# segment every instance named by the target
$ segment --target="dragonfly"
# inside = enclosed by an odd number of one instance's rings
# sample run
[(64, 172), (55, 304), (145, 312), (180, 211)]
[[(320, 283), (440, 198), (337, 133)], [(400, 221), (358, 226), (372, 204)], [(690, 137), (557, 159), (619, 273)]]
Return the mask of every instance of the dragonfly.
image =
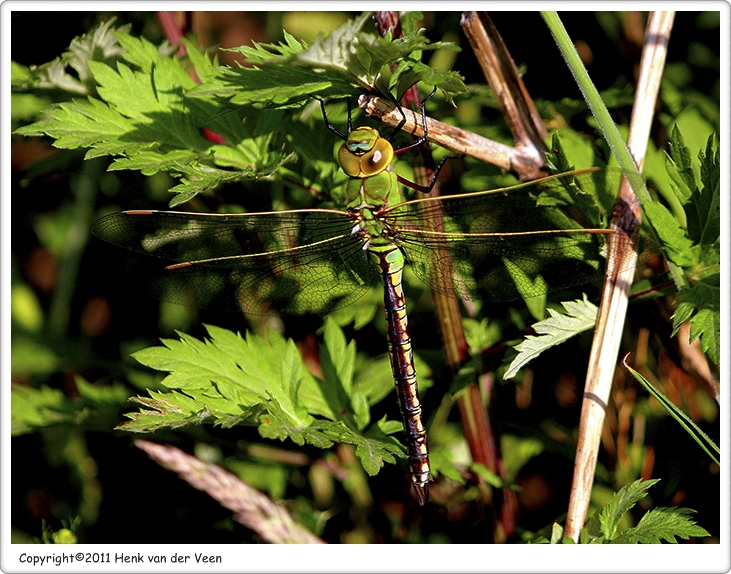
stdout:
[(418, 389), (403, 286), (404, 267), (409, 263), (417, 277), (437, 292), (466, 300), (501, 301), (539, 296), (549, 291), (602, 278), (607, 243), (620, 237), (608, 229), (586, 229), (561, 209), (569, 191), (595, 185), (602, 170), (564, 173), (527, 184), (466, 194), (406, 199), (405, 186), (427, 192), (435, 183), (444, 158), (426, 188), (407, 181), (393, 170), (395, 156), (425, 143), (428, 137), (424, 101), (420, 104), (424, 136), (399, 148), (390, 142), (406, 122), (405, 117), (385, 138), (372, 126), (353, 127), (349, 108), (347, 133), (341, 132), (328, 121), (324, 101), (319, 101), (327, 128), (344, 141), (337, 154), (340, 166), (348, 177), (342, 208), (315, 208), (239, 214), (220, 214), (141, 210), (116, 213), (101, 218), (92, 227), (93, 234), (109, 243), (162, 260), (160, 271), (149, 283), (148, 291), (162, 300), (254, 314), (325, 314), (355, 302), (380, 278), (384, 293), (388, 350), (405, 431), (411, 479), (418, 503), (423, 506), (429, 497), (429, 450)]

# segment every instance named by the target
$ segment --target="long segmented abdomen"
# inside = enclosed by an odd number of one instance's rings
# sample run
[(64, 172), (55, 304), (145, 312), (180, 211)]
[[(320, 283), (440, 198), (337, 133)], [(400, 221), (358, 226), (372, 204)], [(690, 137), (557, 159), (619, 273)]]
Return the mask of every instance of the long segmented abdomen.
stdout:
[(422, 419), (421, 405), (418, 395), (418, 388), (413, 358), (411, 340), (409, 334), (405, 300), (402, 285), (402, 273), (404, 265), (404, 256), (399, 247), (393, 243), (380, 246), (371, 246), (369, 250), (378, 263), (384, 283), (384, 305), (386, 311), (389, 354), (407, 439), (410, 470), (415, 492), (420, 505), (424, 504), (428, 498), (428, 486), (430, 470), (426, 432)]

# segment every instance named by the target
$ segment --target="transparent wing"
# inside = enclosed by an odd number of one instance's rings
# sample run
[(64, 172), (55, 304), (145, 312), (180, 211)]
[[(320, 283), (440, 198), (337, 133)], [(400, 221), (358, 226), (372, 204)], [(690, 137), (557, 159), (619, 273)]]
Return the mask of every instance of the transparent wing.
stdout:
[(470, 300), (503, 301), (537, 296), (556, 290), (601, 279), (606, 261), (607, 241), (630, 241), (610, 230), (586, 229), (567, 213), (566, 205), (576, 205), (577, 194), (593, 194), (578, 201), (585, 203), (579, 211), (593, 219), (600, 216), (599, 192), (588, 189), (596, 184), (597, 172), (579, 174), (569, 174), (508, 188), (463, 195), (447, 196), (410, 201), (393, 208), (385, 217), (395, 234), (394, 239), (404, 250), (418, 277), (440, 293)]
[(156, 272), (149, 274), (148, 264), (140, 273), (145, 291), (158, 298), (175, 303), (189, 303), (204, 307), (236, 310), (257, 314), (280, 312), (288, 314), (325, 313), (351, 303), (364, 294), (376, 277), (375, 270), (364, 254), (362, 241), (351, 236), (352, 223), (347, 212), (335, 210), (297, 210), (271, 213), (226, 215), (155, 211), (132, 211), (112, 214), (97, 221), (92, 228), (94, 235), (108, 242), (149, 256), (148, 261), (158, 261)]

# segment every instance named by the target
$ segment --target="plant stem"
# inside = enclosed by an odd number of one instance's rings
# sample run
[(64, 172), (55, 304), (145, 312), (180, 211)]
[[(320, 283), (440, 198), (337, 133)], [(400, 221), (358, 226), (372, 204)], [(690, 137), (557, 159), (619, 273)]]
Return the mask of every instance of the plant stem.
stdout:
[[(636, 237), (641, 215), (638, 201), (651, 201), (638, 170), (642, 165), (654, 107), (659, 89), (659, 78), (664, 65), (667, 41), (673, 18), (671, 13), (651, 13), (648, 23), (635, 102), (630, 129), (629, 148), (624, 142), (586, 71), (556, 12), (544, 12), (543, 16), (605, 137), (626, 176), (622, 183), (616, 204), (612, 227)], [(577, 540), (587, 515), (602, 430), (616, 365), (633, 275), (634, 265), (626, 262), (637, 258), (636, 251), (616, 252), (612, 243), (606, 280), (604, 287), (586, 380), (575, 463), (575, 469), (566, 523), (565, 535)], [(629, 185), (635, 193), (630, 193)]]
[(561, 53), (564, 58), (580, 89), (591, 112), (597, 121), (604, 136), (625, 175), (629, 180), (632, 188), (641, 201), (649, 200), (649, 195), (645, 187), (644, 182), (639, 174), (637, 165), (625, 142), (610, 115), (598, 91), (591, 80), (573, 44), (556, 12), (540, 12), (543, 18), (552, 33)]

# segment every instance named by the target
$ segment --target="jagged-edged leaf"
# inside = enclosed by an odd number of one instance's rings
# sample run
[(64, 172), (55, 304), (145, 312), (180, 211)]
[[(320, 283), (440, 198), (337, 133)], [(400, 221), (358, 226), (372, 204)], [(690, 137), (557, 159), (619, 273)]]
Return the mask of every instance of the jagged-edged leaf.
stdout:
[(699, 187), (691, 164), (690, 151), (685, 145), (680, 132), (676, 127), (672, 133), (667, 160), (667, 168), (673, 182), (676, 195), (684, 210), (686, 223), (678, 222), (659, 201), (643, 207), (664, 246), (664, 251), (671, 263), (682, 269), (683, 279), (678, 295), (679, 306), (673, 317), (673, 329), (675, 334), (683, 322), (691, 321), (691, 341), (700, 338), (702, 349), (717, 365), (720, 361), (720, 221), (719, 150), (716, 145), (714, 152), (714, 136), (709, 137), (705, 151), (699, 152), (701, 183)]
[[(302, 377), (308, 376), (303, 370), (300, 357), (293, 343), (285, 341), (272, 333), (268, 343), (252, 335), (243, 338), (239, 335), (216, 327), (208, 326), (210, 339), (205, 341), (180, 333), (180, 340), (162, 340), (164, 346), (145, 349), (134, 354), (135, 359), (149, 367), (170, 373), (161, 383), (168, 388), (179, 390), (200, 402), (200, 406), (210, 408), (210, 401), (229, 401), (241, 409), (264, 403), (270, 398), (276, 400), (292, 422), (306, 426), (312, 422), (312, 417), (308, 415), (298, 396), (298, 390)], [(236, 414), (235, 408), (224, 411)]]
[(613, 540), (616, 536), (618, 526), (622, 515), (630, 509), (641, 499), (647, 495), (647, 490), (660, 480), (656, 479), (647, 481), (637, 480), (625, 486), (616, 493), (610, 502), (598, 513), (602, 534), (606, 540)]
[(351, 437), (346, 437), (343, 441), (356, 446), (356, 454), (367, 473), (372, 476), (378, 473), (385, 463), (393, 464), (397, 458), (405, 458), (405, 451), (403, 446), (394, 438), (388, 435), (398, 430), (396, 421), (387, 421), (384, 417), (363, 434), (351, 433)]
[[(202, 85), (189, 92), (194, 96), (216, 96), (233, 106), (240, 105), (275, 106), (279, 107), (296, 106), (315, 95), (324, 98), (343, 98), (357, 95), (363, 91), (389, 91), (399, 83), (399, 98), (405, 89), (420, 81), (439, 87), (447, 98), (466, 89), (461, 77), (456, 72), (433, 69), (410, 56), (416, 51), (428, 49), (458, 49), (454, 44), (443, 42), (432, 43), (418, 30), (394, 41), (363, 30), (370, 17), (365, 13), (356, 19), (345, 23), (325, 37), (318, 37), (309, 47), (286, 34), (284, 42), (277, 44), (256, 44), (252, 47), (244, 46), (231, 49), (242, 54), (255, 67), (222, 69), (219, 80)], [(381, 73), (392, 63), (397, 64), (396, 70), (387, 72), (390, 78), (388, 85), (381, 84)]]
[(12, 386), (11, 391), (12, 408), (11, 413), (11, 434), (16, 436), (32, 432), (38, 428), (69, 421), (73, 421), (78, 409), (61, 390), (43, 386), (38, 389), (24, 386)]
[(645, 513), (637, 525), (622, 532), (618, 531), (620, 520), (635, 504), (647, 494), (647, 490), (659, 480), (655, 479), (646, 481), (638, 480), (625, 486), (617, 492), (609, 503), (588, 520), (581, 534), (581, 541), (585, 543), (615, 543), (619, 544), (660, 543), (664, 540), (671, 543), (677, 543), (676, 537), (686, 539), (692, 536), (709, 536), (708, 532), (688, 518), (695, 510), (684, 508), (656, 508)]
[(720, 361), (720, 275), (716, 274), (700, 282), (695, 282), (679, 291), (678, 296), (679, 304), (673, 316), (673, 333), (677, 332), (683, 322), (690, 321), (691, 326), (689, 338), (691, 342), (700, 337), (701, 348), (717, 365)]
[[(127, 63), (120, 62), (114, 67), (102, 62), (88, 61), (87, 65), (99, 97), (62, 103), (48, 111), (48, 118), (17, 130), (18, 134), (30, 136), (46, 135), (54, 138), (55, 147), (70, 149), (89, 148), (86, 157), (113, 156), (115, 160), (110, 169), (139, 170), (147, 176), (166, 170), (182, 182), (171, 190), (181, 195), (173, 201), (176, 205), (202, 191), (246, 177), (266, 177), (295, 157), (283, 148), (284, 142), (274, 143), (285, 121), (282, 111), (260, 113), (250, 117), (240, 110), (224, 119), (218, 116), (220, 105), (212, 100), (187, 97), (187, 92), (197, 85), (177, 59), (169, 56), (148, 42), (117, 32), (117, 38), (126, 51), (122, 54)], [(211, 78), (214, 71), (208, 58), (197, 52), (193, 59), (201, 68), (204, 77)], [(204, 137), (203, 128), (216, 131), (225, 143), (215, 143)], [(189, 54), (196, 50), (191, 44)]]
[(549, 318), (534, 324), (533, 329), (539, 334), (527, 336), (524, 341), (515, 347), (518, 354), (511, 363), (503, 378), (507, 379), (514, 376), (520, 368), (546, 350), (565, 341), (578, 334), (594, 327), (598, 308), (587, 299), (585, 294), (582, 301), (577, 300), (562, 303), (567, 312), (563, 314), (548, 308)]
[[(121, 59), (124, 49), (117, 41), (116, 32), (126, 33), (132, 28), (129, 24), (113, 29), (115, 19), (111, 18), (88, 32), (73, 39), (68, 48), (61, 56), (45, 64), (28, 67), (26, 76), (18, 77), (12, 82), (13, 88), (25, 90), (52, 91), (74, 96), (95, 94), (95, 86), (88, 68), (89, 61), (103, 62), (113, 64)], [(75, 75), (69, 74), (69, 68), (74, 71)]]
[(118, 416), (118, 412), (123, 406), (129, 395), (127, 389), (120, 384), (108, 385), (93, 385), (77, 376), (76, 387), (80, 396), (72, 398), (61, 390), (45, 386), (38, 388), (17, 385), (11, 386), (11, 431), (13, 436), (34, 432), (42, 428), (57, 425), (67, 425), (95, 429), (109, 424), (108, 419)]
[(403, 447), (388, 434), (401, 430), (401, 423), (383, 420), (362, 432), (362, 421), (369, 417), (366, 395), (353, 389), (355, 346), (346, 343), (342, 333), (334, 322), (328, 322), (321, 351), (324, 379), (319, 381), (307, 372), (295, 344), (270, 331), (267, 341), (250, 333), (245, 337), (224, 329), (208, 326), (209, 339), (202, 341), (180, 332), (178, 340), (162, 340), (163, 345), (142, 350), (134, 354), (135, 359), (147, 366), (167, 373), (161, 384), (170, 392), (149, 391), (149, 397), (136, 397), (131, 399), (144, 407), (138, 412), (125, 415), (132, 420), (119, 425), (119, 429), (137, 432), (151, 432), (163, 428), (178, 428), (192, 424), (210, 423), (227, 427), (240, 424), (257, 426), (262, 437), (283, 440), (289, 438), (299, 445), (308, 444), (325, 449), (338, 442), (356, 445), (356, 453), (368, 473), (373, 474), (386, 463), (392, 463), (405, 452)]
[(644, 514), (637, 526), (629, 529), (616, 537), (612, 542), (616, 544), (635, 544), (639, 543), (650, 544), (658, 544), (664, 541), (671, 543), (677, 543), (676, 537), (687, 539), (692, 536), (697, 537), (709, 536), (708, 532), (688, 517), (696, 511), (686, 508), (669, 508), (659, 507), (651, 510)]

